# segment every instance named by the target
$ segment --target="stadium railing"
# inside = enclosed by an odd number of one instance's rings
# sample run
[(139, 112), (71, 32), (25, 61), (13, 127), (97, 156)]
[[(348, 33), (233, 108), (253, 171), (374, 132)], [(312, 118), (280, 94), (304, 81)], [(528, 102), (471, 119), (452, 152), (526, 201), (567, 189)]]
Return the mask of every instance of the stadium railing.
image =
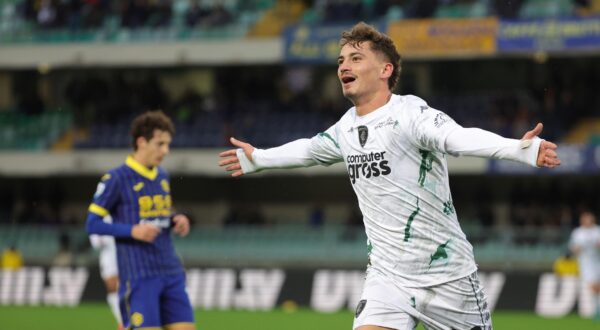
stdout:
[[(333, 267), (364, 267), (367, 262), (367, 240), (363, 229), (341, 225), (327, 225), (317, 228), (313, 228), (302, 225), (281, 225), (264, 226), (196, 226), (186, 238), (174, 237), (176, 248), (187, 265), (213, 266), (255, 266), (310, 267), (320, 266)], [(512, 228), (481, 231), (474, 231), (467, 226), (465, 230), (469, 239), (473, 242), (476, 259), (481, 267), (496, 269), (549, 269), (556, 258), (565, 253), (567, 238), (560, 229), (554, 229), (538, 235), (521, 235), (522, 231)], [(76, 263), (90, 264), (95, 262), (96, 255), (90, 247), (84, 230), (80, 227), (14, 226), (2, 225), (0, 229), (0, 246), (16, 245), (23, 255), (26, 263), (49, 265), (59, 250), (60, 235), (68, 235)]]

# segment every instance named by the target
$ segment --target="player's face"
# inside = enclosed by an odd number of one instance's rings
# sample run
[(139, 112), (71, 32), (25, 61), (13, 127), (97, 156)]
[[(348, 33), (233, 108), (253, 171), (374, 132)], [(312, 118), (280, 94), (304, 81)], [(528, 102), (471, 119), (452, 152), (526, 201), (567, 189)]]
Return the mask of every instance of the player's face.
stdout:
[(588, 212), (584, 212), (580, 217), (580, 225), (584, 227), (590, 227), (594, 225), (596, 221), (595, 217), (592, 213)]
[(356, 45), (347, 44), (342, 47), (338, 60), (338, 77), (342, 86), (343, 95), (351, 100), (355, 104), (361, 100), (361, 98), (378, 92), (382, 88), (387, 88), (387, 78), (389, 78), (389, 67), (390, 63), (385, 63), (383, 55), (375, 52), (371, 49), (371, 42), (367, 41)]
[(145, 161), (145, 165), (151, 167), (158, 166), (162, 162), (164, 158), (169, 152), (169, 147), (172, 140), (171, 134), (169, 132), (156, 129), (153, 136), (150, 140), (146, 140), (142, 137), (140, 139), (140, 143), (138, 143), (138, 149), (137, 151), (142, 157)]

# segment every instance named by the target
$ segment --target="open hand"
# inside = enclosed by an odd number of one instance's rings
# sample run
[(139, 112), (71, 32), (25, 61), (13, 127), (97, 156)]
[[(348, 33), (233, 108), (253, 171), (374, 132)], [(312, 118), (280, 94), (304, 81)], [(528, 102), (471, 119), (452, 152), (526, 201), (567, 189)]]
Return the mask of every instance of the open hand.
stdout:
[[(542, 167), (553, 168), (562, 164), (556, 152), (557, 145), (549, 141), (544, 141), (541, 142), (536, 163), (537, 166)], [(543, 123), (538, 123), (533, 129), (525, 133), (525, 134), (521, 140), (523, 141), (532, 139), (537, 136), (542, 132), (543, 127)]]
[[(236, 154), (237, 148), (235, 149), (231, 149), (220, 153), (219, 156), (223, 159), (218, 162), (220, 167), (226, 166), (225, 170), (232, 172), (231, 176), (234, 177), (240, 176), (244, 174), (241, 168), (240, 161)], [(235, 146), (242, 149), (249, 160), (252, 161), (252, 153), (255, 148), (248, 143), (243, 142), (231, 137), (230, 142)]]

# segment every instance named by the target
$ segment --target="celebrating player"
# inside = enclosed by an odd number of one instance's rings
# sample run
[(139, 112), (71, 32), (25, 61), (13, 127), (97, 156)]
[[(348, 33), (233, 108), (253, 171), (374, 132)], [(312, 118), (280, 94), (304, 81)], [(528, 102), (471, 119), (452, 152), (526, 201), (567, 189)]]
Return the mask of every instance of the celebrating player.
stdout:
[[(134, 153), (127, 158), (125, 164), (111, 170), (102, 177), (89, 209), (87, 224), (87, 233), (114, 236), (116, 240), (119, 277), (119, 296), (123, 324), (128, 328), (190, 330), (195, 329), (192, 309), (189, 298), (185, 290), (185, 274), (181, 263), (175, 252), (170, 235), (172, 229), (179, 236), (186, 236), (189, 231), (189, 220), (186, 215), (173, 213), (168, 172), (158, 166), (168, 153), (174, 130), (173, 122), (161, 111), (143, 113), (134, 119), (131, 129)], [(102, 218), (110, 214), (114, 220), (112, 224), (103, 222)]]
[(588, 286), (592, 291), (594, 299), (595, 311), (595, 318), (600, 320), (600, 228), (596, 224), (596, 218), (594, 214), (586, 211), (580, 215), (580, 226), (572, 232), (569, 246), (571, 250), (577, 257), (579, 266), (580, 276), (582, 283)]
[(342, 34), (337, 70), (343, 93), (354, 105), (332, 127), (310, 139), (300, 139), (275, 148), (260, 150), (247, 143), (231, 138), (231, 143), (238, 148), (222, 152), (220, 164), (235, 177), (266, 169), (302, 167), (344, 162), (363, 215), (368, 241), (369, 265), (361, 299), (356, 311), (353, 329), (366, 330), (389, 329), (412, 330), (420, 320), (427, 329), (491, 329), (492, 325), (487, 302), (477, 276), (472, 247), (459, 225), (450, 194), (446, 155), (466, 155), (514, 160), (534, 166), (551, 168), (560, 165), (555, 144), (536, 137), (543, 130), (540, 123), (520, 140), (510, 139), (476, 128), (463, 128), (444, 113), (432, 108), (417, 96), (392, 94), (392, 90), (399, 79), (400, 57), (391, 39), (370, 26), (361, 22)]

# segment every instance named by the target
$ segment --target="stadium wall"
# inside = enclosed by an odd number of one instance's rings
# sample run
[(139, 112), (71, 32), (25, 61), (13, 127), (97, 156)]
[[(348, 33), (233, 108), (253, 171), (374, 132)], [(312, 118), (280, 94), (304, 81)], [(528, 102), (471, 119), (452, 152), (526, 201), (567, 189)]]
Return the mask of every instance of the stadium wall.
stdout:
[[(248, 310), (265, 311), (277, 308), (293, 308), (299, 306), (326, 313), (347, 309), (352, 311), (359, 302), (365, 271), (356, 269), (292, 269), (270, 268), (189, 268), (187, 272), (187, 289), (192, 303), (196, 308), (222, 310)], [(558, 277), (551, 273), (506, 272), (489, 270), (480, 271), (479, 275), (485, 289), (491, 310), (513, 310), (533, 312), (540, 316), (559, 317), (573, 312), (589, 318), (593, 313), (592, 296), (576, 277)], [(87, 302), (99, 302), (105, 300), (105, 293), (97, 268), (26, 267), (18, 271), (0, 271), (0, 305), (28, 305), (75, 306)]]

